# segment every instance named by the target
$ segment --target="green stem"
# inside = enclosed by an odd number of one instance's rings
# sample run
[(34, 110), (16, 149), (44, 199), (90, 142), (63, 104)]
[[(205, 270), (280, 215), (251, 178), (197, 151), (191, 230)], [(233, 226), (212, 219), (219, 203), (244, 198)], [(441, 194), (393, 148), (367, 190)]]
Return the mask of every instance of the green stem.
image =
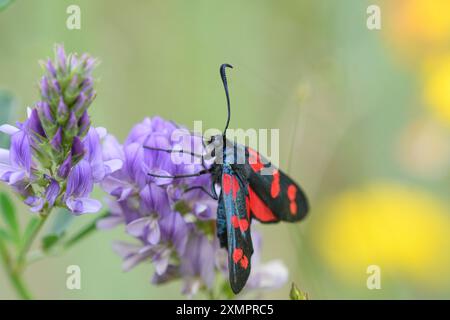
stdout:
[(16, 262), (16, 272), (21, 273), (25, 267), (26, 257), (33, 243), (46, 221), (50, 213), (50, 210), (49, 212), (43, 213), (40, 217), (39, 223), (37, 224), (28, 237), (25, 241), (18, 254)]
[(5, 270), (12, 285), (19, 296), (23, 299), (27, 300), (31, 299), (31, 295), (26, 287), (22, 278), (20, 274), (14, 271), (12, 267), (12, 262), (8, 250), (0, 239), (0, 257), (2, 260), (5, 267)]
[(106, 213), (101, 214), (94, 220), (86, 225), (74, 235), (62, 244), (63, 249), (67, 249), (69, 248), (82, 239), (83, 239), (88, 235), (97, 230), (96, 225), (99, 220), (109, 215), (109, 212), (104, 212)]

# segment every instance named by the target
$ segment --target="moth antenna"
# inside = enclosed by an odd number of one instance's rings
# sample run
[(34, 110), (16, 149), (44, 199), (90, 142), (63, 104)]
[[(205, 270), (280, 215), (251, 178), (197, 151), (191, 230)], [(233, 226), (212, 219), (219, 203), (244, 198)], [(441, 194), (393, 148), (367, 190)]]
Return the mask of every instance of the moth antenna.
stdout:
[(227, 110), (228, 114), (227, 116), (227, 120), (224, 131), (223, 132), (223, 136), (226, 136), (226, 132), (228, 128), (231, 116), (230, 101), (228, 86), (226, 74), (226, 68), (234, 68), (229, 64), (225, 64), (227, 63), (220, 65), (220, 73), (224, 88), (226, 96), (227, 102)]

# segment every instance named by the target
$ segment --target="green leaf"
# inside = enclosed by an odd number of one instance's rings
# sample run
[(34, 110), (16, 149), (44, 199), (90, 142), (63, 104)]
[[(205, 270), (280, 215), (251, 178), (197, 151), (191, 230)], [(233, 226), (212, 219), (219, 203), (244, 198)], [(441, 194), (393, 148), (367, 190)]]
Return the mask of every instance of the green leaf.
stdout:
[(73, 235), (73, 236), (64, 243), (64, 248), (68, 248), (72, 246), (89, 235), (93, 232), (97, 230), (96, 225), (99, 220), (109, 215), (109, 212), (105, 212), (101, 214), (95, 219), (86, 225), (80, 230)]
[(30, 237), (38, 227), (40, 223), (40, 218), (38, 217), (32, 217), (28, 223), (25, 229), (23, 237), (24, 240), (29, 239)]
[(5, 230), (1, 229), (0, 230), (0, 240), (7, 241), (5, 242), (10, 241), (12, 241), (12, 239), (10, 235)]
[(74, 215), (70, 213), (67, 209), (63, 208), (61, 208), (53, 215), (54, 217), (50, 228), (48, 233), (50, 234), (61, 235), (65, 233), (65, 232), (72, 223), (74, 219)]
[(3, 10), (15, 0), (0, 0), (0, 11)]
[(4, 193), (0, 193), (0, 213), (7, 227), (9, 232), (13, 238), (15, 240), (19, 241), (20, 237), (20, 233), (19, 226), (16, 216), (16, 211), (14, 206), (8, 195)]
[(44, 236), (42, 240), (42, 248), (44, 252), (46, 252), (50, 250), (60, 239), (61, 237), (61, 235), (54, 234), (50, 234), (45, 236)]

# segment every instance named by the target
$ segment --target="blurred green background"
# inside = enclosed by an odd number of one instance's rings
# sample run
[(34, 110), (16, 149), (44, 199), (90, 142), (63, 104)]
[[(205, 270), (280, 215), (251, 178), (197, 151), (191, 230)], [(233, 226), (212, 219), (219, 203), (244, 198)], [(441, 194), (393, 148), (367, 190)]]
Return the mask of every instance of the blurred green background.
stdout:
[[(204, 128), (222, 128), (226, 118), (224, 94), (218, 73), (219, 64), (226, 62), (236, 67), (229, 73), (233, 111), (231, 128), (280, 128), (280, 166), (301, 184), (310, 198), (311, 212), (305, 224), (257, 226), (264, 236), (263, 260), (282, 259), (290, 270), (289, 280), (293, 281), (313, 299), (450, 298), (449, 210), (450, 172), (450, 29), (450, 2), (444, 0), (378, 1), (345, 0), (293, 1), (196, 1), (16, 0), (0, 14), (0, 88), (15, 96), (15, 107), (10, 122), (24, 119), (26, 107), (38, 99), (37, 84), (42, 72), (37, 60), (52, 56), (54, 43), (64, 43), (67, 52), (88, 52), (100, 59), (101, 64), (96, 71), (98, 97), (90, 109), (93, 125), (105, 127), (122, 141), (132, 126), (147, 116), (159, 115), (190, 127), (194, 120), (203, 120)], [(113, 231), (98, 232), (66, 253), (32, 265), (25, 274), (35, 297), (63, 299), (146, 299), (181, 298), (179, 282), (157, 288), (149, 283), (153, 271), (150, 264), (142, 264), (130, 273), (122, 273), (120, 258), (111, 251), (111, 240), (128, 238), (120, 227)], [(66, 290), (66, 266), (78, 264), (82, 271), (82, 290)], [(368, 30), (366, 9), (372, 3), (381, 7), (382, 30)], [(81, 30), (68, 30), (66, 8), (73, 3), (81, 7)], [(381, 266), (381, 290), (368, 290), (366, 286), (368, 265)], [(0, 299), (16, 298), (4, 274), (0, 271)], [(266, 298), (288, 298), (290, 282), (282, 288), (265, 294)], [(74, 228), (92, 220), (93, 216), (83, 216), (74, 220)], [(18, 202), (22, 221), (29, 219), (29, 210)]]

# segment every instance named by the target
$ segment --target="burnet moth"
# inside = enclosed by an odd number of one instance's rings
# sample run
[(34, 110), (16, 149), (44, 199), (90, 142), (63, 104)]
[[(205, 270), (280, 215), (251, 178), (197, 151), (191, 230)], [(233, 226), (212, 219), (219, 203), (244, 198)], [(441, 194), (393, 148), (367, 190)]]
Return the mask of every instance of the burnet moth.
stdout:
[[(235, 143), (227, 139), (226, 134), (230, 120), (230, 100), (227, 80), (225, 70), (233, 67), (228, 64), (221, 64), (220, 69), (220, 74), (226, 94), (228, 117), (222, 135), (211, 136), (206, 147), (210, 156), (214, 158), (214, 162), (210, 167), (193, 174), (170, 176), (165, 176), (149, 173), (151, 176), (163, 178), (184, 178), (208, 174), (212, 177), (212, 187), (211, 191), (198, 187), (218, 201), (216, 228), (221, 247), (227, 248), (228, 258), (229, 280), (232, 291), (236, 294), (240, 292), (245, 285), (250, 274), (253, 247), (250, 230), (252, 218), (264, 223), (275, 223), (280, 221), (295, 222), (302, 220), (306, 216), (308, 209), (308, 201), (300, 186), (256, 151), (243, 145)], [(169, 152), (173, 150), (150, 148), (150, 149)], [(220, 185), (220, 194), (218, 195), (215, 186)], [(189, 190), (197, 188), (192, 186)]]

